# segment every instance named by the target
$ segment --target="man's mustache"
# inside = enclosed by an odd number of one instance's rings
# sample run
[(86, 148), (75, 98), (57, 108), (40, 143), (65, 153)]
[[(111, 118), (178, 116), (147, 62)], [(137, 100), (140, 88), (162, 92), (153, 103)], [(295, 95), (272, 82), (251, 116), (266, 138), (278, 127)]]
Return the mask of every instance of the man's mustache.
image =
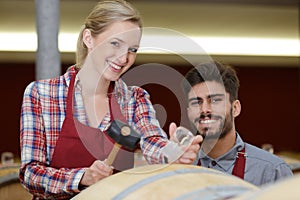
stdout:
[(203, 119), (207, 118), (212, 119), (210, 118), (218, 119), (222, 119), (222, 117), (220, 116), (215, 115), (211, 114), (201, 114), (199, 117), (195, 118), (194, 123), (198, 122)]

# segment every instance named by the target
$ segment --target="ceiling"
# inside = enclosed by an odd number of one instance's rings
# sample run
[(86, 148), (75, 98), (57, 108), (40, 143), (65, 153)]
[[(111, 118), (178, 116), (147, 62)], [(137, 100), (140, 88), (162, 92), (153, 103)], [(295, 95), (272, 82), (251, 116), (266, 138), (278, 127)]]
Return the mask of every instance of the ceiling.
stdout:
[[(182, 1), (178, 0), (169, 1), (164, 0), (129, 0), (133, 5), (138, 8), (143, 18), (145, 27), (157, 27), (175, 31), (189, 37), (211, 37), (242, 38), (257, 38), (284, 39), (296, 41), (299, 45), (299, 7), (298, 0), (189, 0)], [(36, 28), (35, 21), (35, 0), (0, 0), (0, 32), (35, 32)], [(60, 0), (60, 32), (77, 33), (83, 23), (84, 19), (88, 14), (92, 7), (96, 4), (97, 0)], [(215, 53), (210, 56), (235, 64), (246, 65), (281, 66), (299, 66), (299, 49), (294, 56), (266, 55), (238, 55), (234, 53), (224, 55)], [(35, 52), (5, 51), (0, 51), (0, 62), (34, 62), (35, 58)], [(154, 58), (160, 60), (171, 63), (182, 62), (171, 55), (144, 55), (142, 54), (137, 57), (139, 62), (148, 61)], [(74, 52), (62, 52), (62, 62), (74, 62)], [(226, 44), (229, 49), (231, 44)], [(283, 48), (278, 45), (278, 49)], [(192, 57), (198, 55), (189, 55)]]

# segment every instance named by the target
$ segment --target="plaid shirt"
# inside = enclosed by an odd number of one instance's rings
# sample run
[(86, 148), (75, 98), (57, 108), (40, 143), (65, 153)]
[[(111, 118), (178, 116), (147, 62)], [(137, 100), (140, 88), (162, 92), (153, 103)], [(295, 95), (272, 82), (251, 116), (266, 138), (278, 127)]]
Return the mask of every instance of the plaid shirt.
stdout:
[[(60, 199), (69, 198), (80, 191), (78, 185), (86, 168), (64, 168), (56, 169), (49, 166), (62, 126), (66, 113), (66, 102), (68, 89), (71, 77), (76, 72), (74, 66), (71, 66), (65, 74), (57, 78), (37, 81), (30, 83), (25, 90), (21, 109), (20, 130), (21, 162), (20, 177), (21, 183), (38, 199)], [(160, 128), (159, 123), (155, 116), (155, 111), (151, 103), (149, 94), (144, 90), (136, 86), (127, 87), (120, 78), (115, 84), (114, 92), (117, 96), (118, 102), (123, 113), (129, 124), (142, 134), (140, 145), (145, 157), (149, 163), (163, 163), (161, 152), (159, 150), (166, 144), (167, 136), (164, 131)], [(78, 78), (76, 76), (74, 92), (74, 117), (83, 123), (88, 124), (81, 94), (81, 90)], [(107, 113), (98, 128), (102, 131), (107, 129), (110, 124), (110, 113)]]

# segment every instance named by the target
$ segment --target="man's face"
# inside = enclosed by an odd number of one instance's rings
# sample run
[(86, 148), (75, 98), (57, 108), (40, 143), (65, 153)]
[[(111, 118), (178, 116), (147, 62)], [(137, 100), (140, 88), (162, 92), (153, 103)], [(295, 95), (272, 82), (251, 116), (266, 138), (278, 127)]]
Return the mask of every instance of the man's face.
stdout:
[(214, 81), (205, 81), (207, 82), (200, 83), (193, 86), (188, 95), (188, 106), (187, 111), (190, 122), (194, 125), (198, 132), (207, 139), (216, 139), (224, 137), (233, 127), (233, 123), (232, 106), (229, 99), (229, 94), (225, 90), (223, 85)]

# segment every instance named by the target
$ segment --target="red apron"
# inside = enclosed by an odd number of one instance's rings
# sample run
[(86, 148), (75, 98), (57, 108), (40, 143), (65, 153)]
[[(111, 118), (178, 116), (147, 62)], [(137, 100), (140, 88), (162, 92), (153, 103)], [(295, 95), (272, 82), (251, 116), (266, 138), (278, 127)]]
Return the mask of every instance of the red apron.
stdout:
[[(55, 147), (50, 166), (56, 168), (77, 168), (88, 167), (96, 160), (105, 160), (108, 156), (112, 149), (114, 142), (107, 134), (106, 131), (103, 132), (96, 128), (90, 127), (83, 124), (73, 117), (73, 92), (76, 73), (71, 78), (67, 96), (66, 115), (58, 140)], [(115, 160), (112, 164), (117, 171), (122, 171), (133, 167), (134, 163), (134, 155), (132, 151), (121, 148), (118, 153)], [(109, 103), (111, 116), (111, 120), (114, 121), (114, 116), (118, 119), (124, 122), (127, 122), (124, 116), (121, 114), (120, 107), (114, 95), (110, 95), (109, 98)], [(114, 90), (111, 86), (109, 90)]]
[[(234, 167), (232, 173), (232, 175), (239, 177), (242, 179), (244, 179), (244, 173), (246, 162), (246, 160), (245, 147), (240, 151), (239, 151), (236, 159)], [(197, 165), (201, 166), (200, 158)]]

